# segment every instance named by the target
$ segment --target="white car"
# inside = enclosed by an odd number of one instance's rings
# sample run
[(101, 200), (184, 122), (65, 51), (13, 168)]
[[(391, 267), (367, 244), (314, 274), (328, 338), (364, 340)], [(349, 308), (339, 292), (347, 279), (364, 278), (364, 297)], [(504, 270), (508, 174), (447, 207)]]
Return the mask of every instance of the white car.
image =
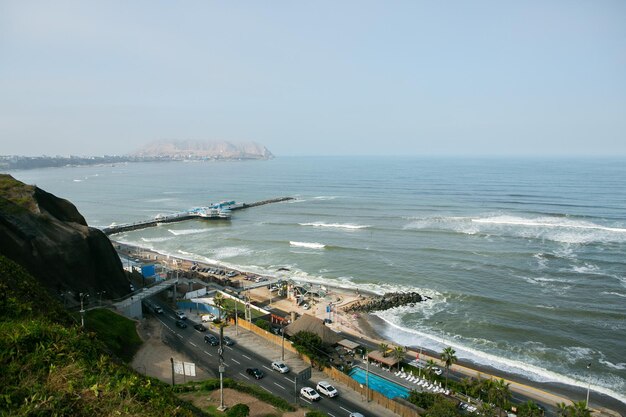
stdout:
[(321, 381), (317, 384), (316, 389), (317, 391), (322, 394), (332, 398), (338, 396), (338, 392), (329, 382), (325, 381)]
[(362, 414), (357, 412), (352, 412), (354, 413), (350, 413), (349, 417), (366, 417)]
[(202, 315), (201, 318), (202, 322), (212, 322), (215, 318), (215, 316), (211, 314), (205, 314), (207, 315)]
[(273, 361), (271, 365), (272, 369), (277, 371), (281, 373), (285, 373), (289, 372), (290, 369), (289, 368), (284, 362), (280, 361)]
[(312, 388), (308, 387), (304, 387), (300, 390), (300, 394), (302, 397), (311, 401), (317, 401), (321, 399), (320, 395)]
[(187, 318), (184, 312), (182, 311), (176, 311), (176, 313), (175, 313), (178, 318), (178, 319), (182, 320), (186, 320)]

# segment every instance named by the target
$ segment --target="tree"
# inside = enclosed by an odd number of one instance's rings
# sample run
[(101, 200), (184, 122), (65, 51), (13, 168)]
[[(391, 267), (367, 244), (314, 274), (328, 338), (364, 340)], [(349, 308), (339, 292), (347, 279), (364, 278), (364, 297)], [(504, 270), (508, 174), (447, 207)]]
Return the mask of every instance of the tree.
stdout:
[(426, 410), (425, 417), (459, 417), (460, 414), (457, 408), (453, 402), (441, 396), (437, 396), (433, 405)]
[(400, 367), (405, 356), (405, 353), (403, 348), (399, 346), (396, 346), (392, 353), (395, 359), (398, 360), (398, 370), (400, 370)]
[(426, 374), (430, 377), (432, 376), (433, 371), (436, 366), (436, 364), (434, 360), (433, 359), (429, 359), (426, 363), (425, 370)]
[(557, 415), (560, 417), (569, 417), (570, 410), (569, 409), (570, 406), (569, 406), (562, 402), (558, 403), (557, 404)]
[(447, 388), (449, 370), (450, 366), (457, 361), (457, 357), (455, 355), (455, 350), (451, 347), (445, 347), (441, 354), (441, 359), (444, 363), (444, 365), (446, 369), (446, 390)]
[(494, 392), (493, 399), (494, 403), (501, 409), (507, 408), (508, 403), (512, 395), (510, 389), (510, 383), (507, 383), (504, 379), (500, 379), (493, 382), (492, 387)]
[(213, 298), (214, 305), (215, 304), (218, 308), (219, 316), (218, 316), (221, 321), (222, 318), (222, 308), (224, 305), (225, 301), (224, 297), (221, 293), (217, 292)]
[(245, 417), (249, 416), (250, 412), (249, 406), (245, 404), (241, 403), (239, 403), (227, 410), (226, 415), (228, 417)]
[(388, 344), (381, 342), (378, 347), (381, 352), (383, 357), (387, 357)]
[(517, 412), (518, 417), (542, 417), (544, 413), (543, 412), (536, 403), (530, 400), (525, 403), (521, 404), (518, 408), (518, 414)]
[(569, 405), (570, 415), (573, 417), (588, 417), (592, 414), (590, 410), (587, 406), (586, 401), (579, 401), (574, 403), (570, 407)]

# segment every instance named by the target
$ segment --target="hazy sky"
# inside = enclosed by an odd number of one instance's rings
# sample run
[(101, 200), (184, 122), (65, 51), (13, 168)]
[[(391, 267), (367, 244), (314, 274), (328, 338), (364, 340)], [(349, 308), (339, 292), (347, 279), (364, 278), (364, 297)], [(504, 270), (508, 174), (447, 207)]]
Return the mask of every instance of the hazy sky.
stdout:
[(531, 155), (626, 155), (626, 0), (448, 1), (180, 1), (60, 1), (0, 0), (0, 154), (48, 155), (67, 154), (83, 155), (124, 154), (156, 139), (190, 139), (251, 140), (265, 145), (276, 155), (378, 154)]

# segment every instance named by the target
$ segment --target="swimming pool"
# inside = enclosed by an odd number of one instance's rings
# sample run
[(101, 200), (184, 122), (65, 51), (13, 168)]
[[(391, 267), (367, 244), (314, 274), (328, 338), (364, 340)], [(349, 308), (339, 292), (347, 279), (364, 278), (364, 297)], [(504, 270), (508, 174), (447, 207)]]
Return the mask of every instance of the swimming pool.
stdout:
[[(407, 398), (409, 395), (409, 389), (375, 374), (370, 372), (368, 380), (369, 388), (381, 393), (388, 398), (393, 398), (398, 397)], [(365, 385), (366, 381), (366, 370), (357, 367), (352, 370), (349, 375), (358, 382)]]

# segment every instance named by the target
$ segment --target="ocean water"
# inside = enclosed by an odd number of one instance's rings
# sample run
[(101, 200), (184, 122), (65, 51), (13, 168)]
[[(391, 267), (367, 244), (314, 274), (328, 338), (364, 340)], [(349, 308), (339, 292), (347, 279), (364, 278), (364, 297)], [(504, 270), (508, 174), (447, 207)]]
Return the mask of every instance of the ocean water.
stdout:
[(231, 221), (190, 221), (116, 235), (114, 239), (148, 247), (163, 253), (208, 261), (256, 272), (278, 275), (277, 268), (290, 268), (283, 276), (337, 285), (356, 286), (380, 293), (388, 291), (417, 291), (433, 298), (428, 302), (378, 313), (387, 325), (386, 336), (402, 345), (420, 345), (439, 351), (445, 344), (455, 347), (459, 358), (496, 367), (539, 381), (553, 381), (595, 389), (626, 403), (626, 185), (626, 160), (546, 159), (476, 159), (284, 157), (269, 161), (239, 162), (150, 163), (89, 167), (72, 167), (11, 172), (16, 178), (73, 201), (92, 227), (136, 221), (228, 199), (249, 202), (280, 196), (294, 196), (295, 200), (235, 212)]

